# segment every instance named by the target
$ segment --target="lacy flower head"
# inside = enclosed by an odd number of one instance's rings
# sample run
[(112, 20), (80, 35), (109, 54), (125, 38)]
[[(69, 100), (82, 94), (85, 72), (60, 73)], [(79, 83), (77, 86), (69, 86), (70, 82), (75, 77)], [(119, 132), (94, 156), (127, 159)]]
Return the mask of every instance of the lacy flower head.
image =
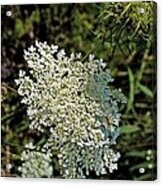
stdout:
[[(46, 138), (45, 143), (39, 148), (40, 154), (37, 152), (40, 158), (42, 153), (46, 153), (50, 159), (55, 159), (58, 161), (60, 174), (65, 178), (87, 178), (91, 172), (95, 172), (98, 176), (103, 174), (112, 173), (117, 167), (117, 162), (120, 156), (119, 152), (115, 152), (113, 149), (116, 143), (116, 139), (119, 134), (119, 127), (120, 115), (119, 106), (126, 102), (125, 98), (120, 89), (113, 89), (112, 84), (113, 80), (105, 62), (101, 59), (96, 59), (94, 55), (90, 54), (87, 58), (82, 57), (81, 53), (72, 54), (68, 56), (63, 49), (59, 50), (57, 45), (49, 45), (45, 42), (43, 43), (36, 41), (34, 46), (31, 47), (24, 51), (24, 57), (28, 65), (28, 70), (27, 72), (20, 70), (19, 75), (19, 79), (15, 80), (18, 86), (18, 92), (22, 97), (21, 102), (27, 106), (27, 114), (30, 122), (29, 126), (30, 130), (34, 130), (39, 132), (41, 136)], [(28, 149), (28, 153), (23, 152), (23, 154), (27, 154), (29, 158), (23, 159), (29, 161), (30, 157), (35, 156), (34, 150)], [(23, 170), (26, 165), (24, 161), (23, 165)], [(27, 175), (29, 171), (25, 171), (25, 175)], [(48, 137), (45, 135), (48, 130)]]

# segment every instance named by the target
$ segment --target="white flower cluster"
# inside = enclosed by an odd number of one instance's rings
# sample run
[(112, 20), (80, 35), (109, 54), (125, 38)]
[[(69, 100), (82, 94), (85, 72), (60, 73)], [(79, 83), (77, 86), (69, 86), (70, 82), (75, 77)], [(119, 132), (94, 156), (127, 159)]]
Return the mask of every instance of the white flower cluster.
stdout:
[(47, 129), (50, 133), (49, 137), (44, 145), (41, 149), (42, 152), (48, 154), (52, 157), (53, 153), (56, 152), (58, 157), (62, 175), (66, 178), (85, 178), (89, 175), (90, 171), (95, 171), (97, 175), (105, 174), (108, 172), (112, 173), (114, 169), (117, 169), (117, 161), (120, 155), (112, 150), (112, 145), (116, 144), (116, 139), (119, 133), (119, 127), (120, 115), (118, 105), (120, 103), (124, 103), (125, 99), (120, 90), (113, 89), (109, 84), (114, 80), (111, 78), (110, 71), (106, 68), (106, 64), (101, 60), (95, 59), (94, 55), (89, 55), (88, 59), (83, 61), (83, 59), (80, 53), (76, 54), (72, 53), (69, 58), (63, 50), (58, 50), (58, 46), (53, 45), (49, 46), (46, 42), (43, 43), (36, 41), (35, 46), (31, 46), (25, 53), (24, 57), (28, 64), (29, 72), (27, 73), (21, 70), (20, 69), (19, 78), (16, 82), (19, 87), (18, 90), (19, 94), (23, 97), (21, 102), (27, 105), (27, 114), (31, 122), (29, 127), (33, 130), (38, 130), (43, 135)]
[(52, 161), (49, 155), (41, 152), (37, 152), (34, 146), (32, 146), (32, 148), (27, 145), (26, 144), (26, 148), (28, 148), (25, 152), (24, 150), (21, 156), (21, 159), (23, 162), (21, 167), (19, 167), (19, 171), (21, 172), (22, 177), (37, 178), (44, 177), (51, 178), (53, 175), (53, 168), (51, 164)]

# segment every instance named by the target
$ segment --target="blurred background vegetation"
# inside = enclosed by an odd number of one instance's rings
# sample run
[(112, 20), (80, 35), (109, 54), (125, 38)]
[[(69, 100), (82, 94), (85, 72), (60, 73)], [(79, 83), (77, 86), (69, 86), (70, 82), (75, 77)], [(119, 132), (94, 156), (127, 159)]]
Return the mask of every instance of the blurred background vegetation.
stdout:
[[(86, 56), (91, 53), (94, 53), (96, 57), (105, 59), (103, 61), (108, 61), (108, 65), (115, 79), (114, 86), (122, 89), (128, 101), (126, 107), (122, 109), (121, 135), (119, 136), (116, 149), (121, 152), (121, 157), (119, 161), (119, 169), (112, 174), (98, 177), (92, 175), (88, 178), (107, 179), (153, 180), (156, 179), (156, 4), (152, 2), (127, 2), (123, 3), (103, 3), (81, 4), (64, 4), (42, 5), (14, 5), (1, 7), (2, 26), (1, 49), (1, 96), (2, 101), (1, 106), (1, 136), (2, 140), (1, 155), (1, 169), (2, 176), (19, 176), (18, 167), (21, 163), (20, 156), (25, 144), (31, 139), (41, 140), (38, 134), (28, 130), (29, 121), (26, 115), (26, 107), (20, 103), (20, 98), (18, 95), (14, 79), (18, 77), (18, 69), (27, 69), (27, 64), (23, 58), (23, 50), (33, 44), (36, 39), (40, 41), (46, 41), (50, 44), (54, 43), (66, 49), (67, 53), (74, 52), (81, 52)], [(6, 17), (6, 11), (12, 11), (11, 17)]]

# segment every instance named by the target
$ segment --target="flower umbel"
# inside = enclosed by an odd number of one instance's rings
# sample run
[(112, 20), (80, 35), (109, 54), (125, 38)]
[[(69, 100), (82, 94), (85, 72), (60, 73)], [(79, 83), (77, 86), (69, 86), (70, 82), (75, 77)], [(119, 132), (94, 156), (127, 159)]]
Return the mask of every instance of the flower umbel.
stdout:
[(49, 136), (44, 145), (39, 148), (41, 153), (48, 153), (51, 159), (53, 158), (53, 154), (57, 152), (58, 161), (60, 166), (60, 172), (64, 178), (85, 178), (89, 175), (91, 171), (95, 171), (96, 175), (106, 174), (108, 172), (112, 173), (117, 167), (117, 162), (120, 154), (112, 149), (112, 145), (116, 145), (116, 139), (119, 133), (119, 123), (120, 119), (119, 104), (125, 103), (125, 98), (121, 91), (116, 89), (112, 88), (111, 84), (113, 80), (108, 69), (106, 68), (106, 64), (101, 58), (100, 60), (96, 59), (94, 55), (90, 54), (88, 59), (83, 61), (80, 59), (82, 58), (81, 53), (76, 54), (72, 53), (69, 58), (63, 50), (58, 50), (58, 46), (53, 45), (49, 46), (46, 42), (43, 43), (36, 41), (35, 46), (31, 46), (25, 53), (24, 57), (28, 64), (29, 70), (28, 74), (22, 71), (19, 74), (19, 79), (16, 80), (17, 85), (19, 86), (18, 91), (22, 98), (22, 103), (27, 104), (27, 114), (31, 122), (29, 126), (31, 130), (38, 130), (43, 136), (48, 129), (49, 133)]

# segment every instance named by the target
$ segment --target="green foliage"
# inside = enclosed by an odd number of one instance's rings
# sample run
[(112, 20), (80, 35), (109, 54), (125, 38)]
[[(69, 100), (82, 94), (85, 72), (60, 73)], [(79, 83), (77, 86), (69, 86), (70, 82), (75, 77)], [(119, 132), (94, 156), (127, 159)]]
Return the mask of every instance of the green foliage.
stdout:
[(122, 133), (120, 134), (128, 134), (136, 132), (140, 130), (141, 129), (137, 126), (127, 125), (123, 125), (121, 128), (120, 132)]
[(146, 86), (140, 84), (138, 85), (140, 89), (145, 95), (150, 97), (153, 98), (153, 94), (151, 90)]
[(38, 10), (37, 10), (33, 12), (29, 18), (24, 21), (23, 21), (20, 19), (16, 19), (15, 26), (15, 36), (19, 38), (20, 38), (25, 34), (29, 32), (32, 28), (34, 23), (39, 23), (40, 21), (40, 17), (39, 13), (40, 14)]
[[(112, 58), (119, 49), (124, 56), (128, 56), (130, 55), (136, 50), (144, 50), (151, 47), (153, 36), (152, 32), (153, 32), (153, 24), (154, 19), (153, 15), (153, 11), (152, 11), (154, 4), (149, 2), (118, 2), (116, 3), (110, 3), (104, 4), (103, 8), (101, 8), (100, 13), (97, 19), (99, 23), (99, 27), (97, 29), (94, 33), (98, 39), (102, 39), (103, 43), (107, 43), (107, 47), (108, 45), (111, 50), (111, 54), (108, 56)], [(144, 12), (142, 14), (140, 10), (143, 8)]]
[(129, 88), (130, 86), (129, 96), (127, 110), (128, 112), (133, 106), (134, 101), (135, 89), (135, 81), (134, 76), (130, 68), (128, 66), (128, 70), (129, 82)]

